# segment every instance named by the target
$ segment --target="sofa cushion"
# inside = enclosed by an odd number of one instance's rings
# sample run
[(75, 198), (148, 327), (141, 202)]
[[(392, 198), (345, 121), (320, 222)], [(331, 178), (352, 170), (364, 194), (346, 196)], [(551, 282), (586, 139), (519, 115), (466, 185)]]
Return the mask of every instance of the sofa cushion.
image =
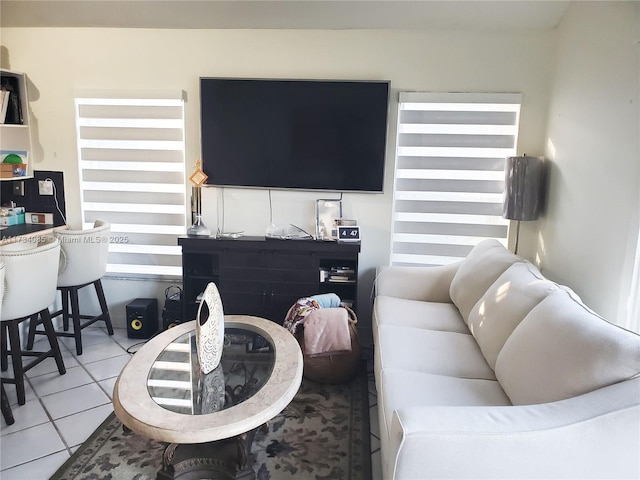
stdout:
[(417, 301), (385, 296), (377, 296), (374, 305), (374, 331), (381, 325), (394, 325), (455, 332), (468, 334), (469, 331), (456, 306), (451, 303), (444, 303)]
[(506, 393), (514, 404), (531, 404), (551, 402), (577, 396), (640, 375), (640, 336), (609, 323), (587, 308), (570, 291), (560, 290), (549, 295), (530, 311), (507, 340), (496, 362), (496, 375)]
[(493, 370), (489, 367), (473, 337), (469, 334), (465, 334), (408, 327), (391, 326), (387, 325), (379, 327), (376, 357), (378, 362), (376, 366), (377, 371), (391, 368), (467, 378), (473, 378), (496, 379)]
[(384, 409), (384, 420), (382, 427), (386, 429), (390, 424), (393, 412), (397, 409), (414, 406), (474, 406), (511, 405), (510, 401), (496, 380), (463, 378), (399, 369), (385, 369), (381, 376), (381, 388), (379, 388), (380, 408)]
[(481, 350), (490, 366), (495, 369), (496, 360), (507, 339), (532, 308), (548, 295), (559, 288), (556, 284), (545, 279), (540, 273), (536, 267), (528, 262), (512, 264), (487, 290), (470, 312), (468, 322), (469, 328), (479, 345)]
[(461, 263), (450, 285), (450, 295), (453, 302), (458, 308), (465, 322), (468, 322), (469, 313), (480, 298), (495, 281), (508, 267), (522, 259), (509, 251), (495, 239), (487, 239), (476, 245)]
[(445, 265), (429, 266), (383, 266), (378, 269), (374, 284), (376, 295), (382, 295), (415, 300), (438, 302), (450, 302), (449, 289), (451, 281), (461, 261)]

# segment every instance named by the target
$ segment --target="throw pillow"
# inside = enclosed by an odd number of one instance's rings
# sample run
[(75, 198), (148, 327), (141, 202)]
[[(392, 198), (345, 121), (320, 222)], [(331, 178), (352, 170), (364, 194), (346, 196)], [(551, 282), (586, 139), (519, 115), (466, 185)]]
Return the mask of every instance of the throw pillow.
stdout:
[(451, 282), (450, 289), (450, 295), (453, 302), (458, 308), (463, 318), (467, 324), (470, 311), (480, 298), (504, 271), (514, 263), (523, 260), (509, 251), (495, 239), (487, 239), (476, 245), (462, 262)]
[(525, 317), (507, 340), (498, 357), (495, 370), (496, 376), (513, 404), (533, 404), (557, 401), (586, 393), (640, 375), (640, 336), (608, 322), (583, 305), (570, 291), (560, 290), (546, 297)]
[(559, 289), (556, 284), (544, 278), (535, 266), (528, 262), (512, 264), (489, 288), (471, 310), (468, 321), (469, 328), (480, 347), (484, 356), (491, 367), (495, 370), (495, 366), (498, 355), (509, 337), (518, 325), (533, 308), (552, 292)]

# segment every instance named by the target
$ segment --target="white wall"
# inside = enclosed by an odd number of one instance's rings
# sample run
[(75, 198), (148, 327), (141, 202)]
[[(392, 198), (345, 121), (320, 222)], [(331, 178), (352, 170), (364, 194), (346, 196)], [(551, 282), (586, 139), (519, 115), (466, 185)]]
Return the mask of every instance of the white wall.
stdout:
[[(37, 144), (34, 169), (64, 170), (68, 214), (71, 224), (78, 224), (80, 215), (72, 93), (77, 89), (182, 89), (188, 93), (186, 113), (188, 174), (199, 157), (198, 77), (210, 76), (370, 79), (387, 79), (391, 81), (392, 99), (384, 195), (344, 194), (345, 216), (357, 219), (362, 229), (361, 277), (359, 297), (361, 326), (370, 324), (369, 299), (375, 268), (388, 262), (390, 235), (397, 98), (398, 90), (440, 91), (522, 92), (524, 96), (519, 150), (531, 154), (542, 154), (550, 84), (554, 58), (555, 36), (553, 32), (529, 31), (483, 33), (460, 31), (345, 31), (74, 29), (5, 28), (2, 32), (2, 67), (27, 72), (32, 83), (31, 105), (37, 128), (34, 138)], [(225, 189), (225, 231), (241, 230), (250, 235), (263, 235), (269, 220), (267, 191)], [(313, 230), (315, 198), (325, 198), (326, 194), (273, 191), (274, 219), (275, 223), (292, 223)], [(124, 317), (123, 305), (135, 297), (162, 296), (167, 284), (126, 281), (107, 281), (107, 297), (116, 307), (113, 317)], [(204, 220), (208, 226), (216, 228), (218, 191), (209, 188), (203, 195)]]
[(551, 161), (547, 214), (539, 223), (537, 232), (526, 240), (533, 242), (541, 268), (546, 275), (573, 288), (589, 306), (611, 321), (624, 323), (626, 303), (631, 288), (630, 278), (638, 235), (640, 140), (640, 62), (640, 5), (636, 2), (576, 2), (571, 5), (558, 30), (558, 50), (548, 125), (546, 155)]

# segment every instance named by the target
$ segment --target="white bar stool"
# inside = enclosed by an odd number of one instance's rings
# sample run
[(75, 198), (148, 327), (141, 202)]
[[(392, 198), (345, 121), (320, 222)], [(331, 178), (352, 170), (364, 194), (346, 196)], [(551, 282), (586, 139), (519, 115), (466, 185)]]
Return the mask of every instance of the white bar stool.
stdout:
[[(60, 242), (61, 248), (60, 265), (57, 280), (57, 288), (62, 294), (62, 308), (50, 315), (54, 318), (63, 315), (63, 331), (55, 331), (59, 337), (71, 337), (75, 338), (76, 354), (81, 355), (83, 351), (82, 340), (82, 330), (98, 321), (104, 321), (109, 335), (114, 333), (107, 304), (101, 282), (102, 277), (106, 271), (110, 233), (110, 224), (100, 220), (96, 220), (92, 229), (80, 230), (63, 229), (53, 233)], [(93, 284), (97, 296), (101, 312), (97, 315), (80, 314), (78, 294), (79, 290)], [(35, 329), (35, 323), (32, 323), (29, 333), (27, 349), (32, 348), (36, 333), (41, 334), (46, 332)], [(70, 319), (73, 324), (73, 332), (68, 332)]]
[[(8, 354), (11, 354), (14, 378), (2, 377), (2, 383), (15, 383), (17, 395), (18, 404), (23, 405), (25, 401), (24, 373), (50, 356), (54, 358), (60, 374), (65, 374), (66, 370), (48, 308), (54, 302), (56, 295), (57, 274), (60, 254), (60, 243), (55, 237), (35, 237), (22, 242), (17, 242), (1, 246), (0, 253), (5, 264), (4, 295), (0, 314), (1, 326), (1, 371), (8, 371)], [(43, 324), (50, 347), (48, 351), (38, 351), (22, 350), (19, 325), (26, 320)], [(30, 363), (23, 364), (23, 356), (36, 357)], [(9, 348), (7, 348), (7, 336), (9, 341)]]

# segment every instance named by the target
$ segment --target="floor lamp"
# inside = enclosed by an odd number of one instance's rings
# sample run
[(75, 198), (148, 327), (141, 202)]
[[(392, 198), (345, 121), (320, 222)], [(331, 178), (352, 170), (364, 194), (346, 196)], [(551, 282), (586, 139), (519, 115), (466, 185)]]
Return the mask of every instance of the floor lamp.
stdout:
[(522, 156), (507, 157), (505, 167), (505, 189), (503, 207), (503, 218), (517, 221), (516, 240), (514, 254), (518, 252), (520, 222), (536, 220), (540, 212), (542, 200), (542, 188), (544, 168), (544, 158), (524, 155)]

